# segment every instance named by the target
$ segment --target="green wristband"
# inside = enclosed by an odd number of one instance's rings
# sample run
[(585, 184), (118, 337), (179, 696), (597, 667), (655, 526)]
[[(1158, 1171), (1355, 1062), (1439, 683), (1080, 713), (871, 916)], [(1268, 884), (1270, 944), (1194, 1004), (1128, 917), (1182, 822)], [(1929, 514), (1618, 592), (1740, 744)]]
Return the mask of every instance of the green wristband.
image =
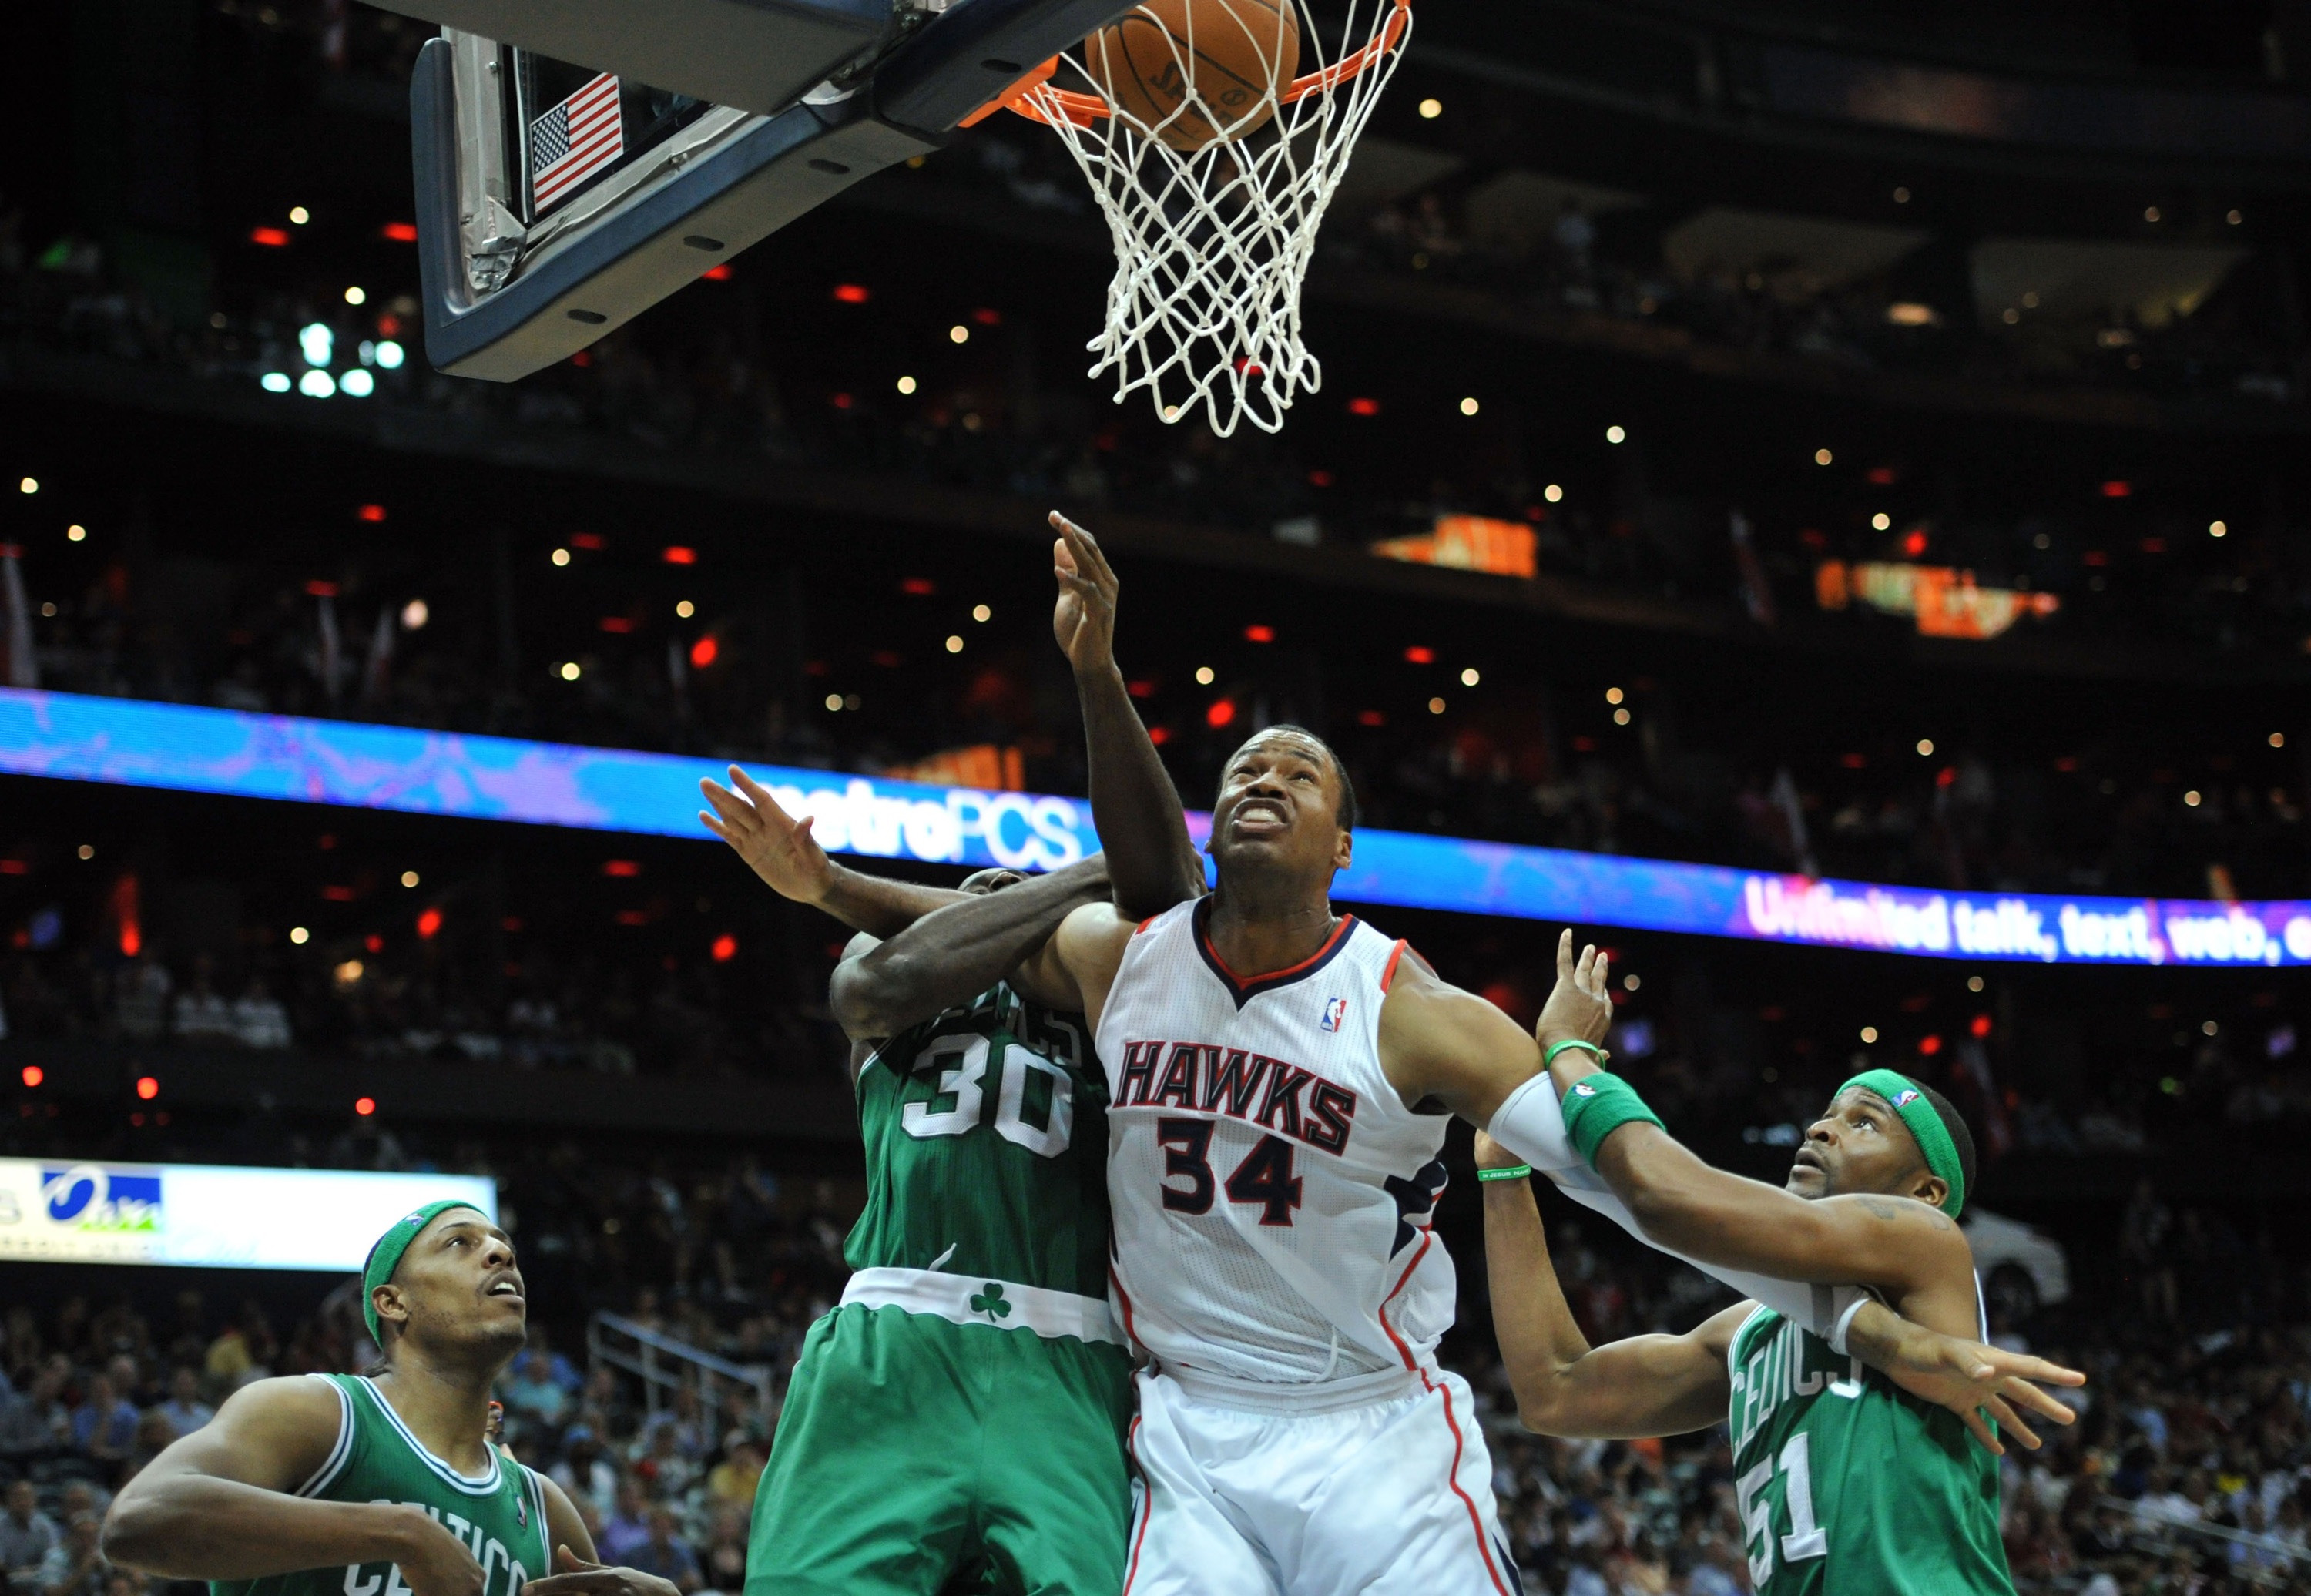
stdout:
[(1477, 1178), (1480, 1182), (1504, 1181), (1527, 1178), (1533, 1173), (1529, 1164), (1518, 1165), (1478, 1170)]
[(1553, 1064), (1554, 1059), (1567, 1049), (1577, 1049), (1588, 1051), (1594, 1056), (1600, 1068), (1609, 1062), (1611, 1056), (1610, 1052), (1596, 1044), (1582, 1039), (1565, 1039), (1550, 1045), (1544, 1052), (1544, 1069)]
[(1662, 1122), (1628, 1082), (1601, 1070), (1576, 1081), (1565, 1094), (1562, 1109), (1569, 1140), (1583, 1158), (1594, 1167), (1596, 1150), (1611, 1132), (1627, 1122), (1641, 1121), (1661, 1127)]

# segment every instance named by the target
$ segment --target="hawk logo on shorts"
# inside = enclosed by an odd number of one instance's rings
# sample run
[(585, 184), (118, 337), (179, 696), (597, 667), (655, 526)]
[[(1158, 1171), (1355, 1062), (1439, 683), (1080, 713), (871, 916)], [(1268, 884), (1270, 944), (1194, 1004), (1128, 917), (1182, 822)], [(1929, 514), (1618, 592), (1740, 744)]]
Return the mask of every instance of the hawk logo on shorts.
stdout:
[(1571, 1088), (1572, 1094), (1583, 1097), (1593, 1097), (1597, 1095), (1596, 1088), (1585, 1081), (1574, 1083)]
[(1919, 1100), (1921, 1095), (1916, 1089), (1907, 1089), (1899, 1093), (1895, 1098), (1891, 1105), (1897, 1112), (1903, 1110), (1910, 1103)]
[(1338, 1033), (1344, 1023), (1348, 1003), (1345, 998), (1335, 997), (1327, 1000), (1320, 1025), (1320, 1030), (1329, 1033)]

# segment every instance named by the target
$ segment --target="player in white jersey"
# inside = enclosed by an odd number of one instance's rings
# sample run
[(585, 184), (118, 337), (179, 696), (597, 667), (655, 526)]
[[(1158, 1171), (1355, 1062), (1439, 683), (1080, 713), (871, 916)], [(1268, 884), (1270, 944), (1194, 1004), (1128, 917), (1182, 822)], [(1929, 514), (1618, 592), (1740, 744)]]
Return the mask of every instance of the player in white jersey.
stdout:
[[(1112, 1297), (1134, 1347), (1146, 1354), (1129, 1449), (1146, 1487), (1129, 1551), (1124, 1596), (1481, 1596), (1522, 1589), (1495, 1516), (1489, 1461), (1467, 1386), (1432, 1357), (1454, 1309), (1453, 1266), (1428, 1227), (1446, 1173), (1438, 1157), (1450, 1114), (1531, 1144), (1512, 1102), (1556, 1106), (1538, 1042), (1496, 1007), (1444, 982), (1408, 947), (1330, 908), (1330, 883), (1352, 857), (1356, 798), (1336, 755), (1312, 732), (1278, 726), (1251, 738), (1225, 765), (1208, 849), (1218, 870), (1216, 892), (1134, 925), (1104, 903), (1077, 909), (1031, 964), (1042, 989), (1077, 996), (1108, 1073)], [(1063, 524), (1058, 575), (1079, 602), (1061, 606), (1058, 638), (1079, 672), (1111, 673), (1115, 580), (1089, 536)], [(1177, 841), (1168, 826), (1147, 826), (1144, 836), (1103, 838), (1110, 853), (1163, 859)]]

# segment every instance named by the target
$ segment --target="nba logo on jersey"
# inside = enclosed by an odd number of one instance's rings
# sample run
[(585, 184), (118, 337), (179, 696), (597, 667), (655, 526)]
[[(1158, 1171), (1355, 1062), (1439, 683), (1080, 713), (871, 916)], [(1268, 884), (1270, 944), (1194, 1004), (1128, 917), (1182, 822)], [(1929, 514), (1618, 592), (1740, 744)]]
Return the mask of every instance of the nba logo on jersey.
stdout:
[(1336, 1033), (1339, 1031), (1346, 1016), (1348, 1003), (1345, 998), (1334, 997), (1326, 1002), (1320, 1025), (1321, 1030), (1327, 1033)]

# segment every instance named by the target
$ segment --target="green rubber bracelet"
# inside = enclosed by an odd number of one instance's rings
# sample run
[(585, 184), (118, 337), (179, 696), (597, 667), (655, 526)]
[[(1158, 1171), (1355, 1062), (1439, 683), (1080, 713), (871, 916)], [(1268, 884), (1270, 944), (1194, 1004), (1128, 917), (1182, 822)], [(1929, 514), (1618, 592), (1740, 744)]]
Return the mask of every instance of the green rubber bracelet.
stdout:
[(1480, 1182), (1505, 1181), (1529, 1177), (1533, 1172), (1529, 1164), (1478, 1170), (1477, 1177)]
[(1544, 1053), (1544, 1068), (1549, 1067), (1557, 1056), (1567, 1049), (1578, 1049), (1591, 1052), (1596, 1059), (1600, 1068), (1609, 1062), (1611, 1056), (1609, 1051), (1598, 1045), (1582, 1039), (1566, 1039), (1557, 1042), (1548, 1047)]

